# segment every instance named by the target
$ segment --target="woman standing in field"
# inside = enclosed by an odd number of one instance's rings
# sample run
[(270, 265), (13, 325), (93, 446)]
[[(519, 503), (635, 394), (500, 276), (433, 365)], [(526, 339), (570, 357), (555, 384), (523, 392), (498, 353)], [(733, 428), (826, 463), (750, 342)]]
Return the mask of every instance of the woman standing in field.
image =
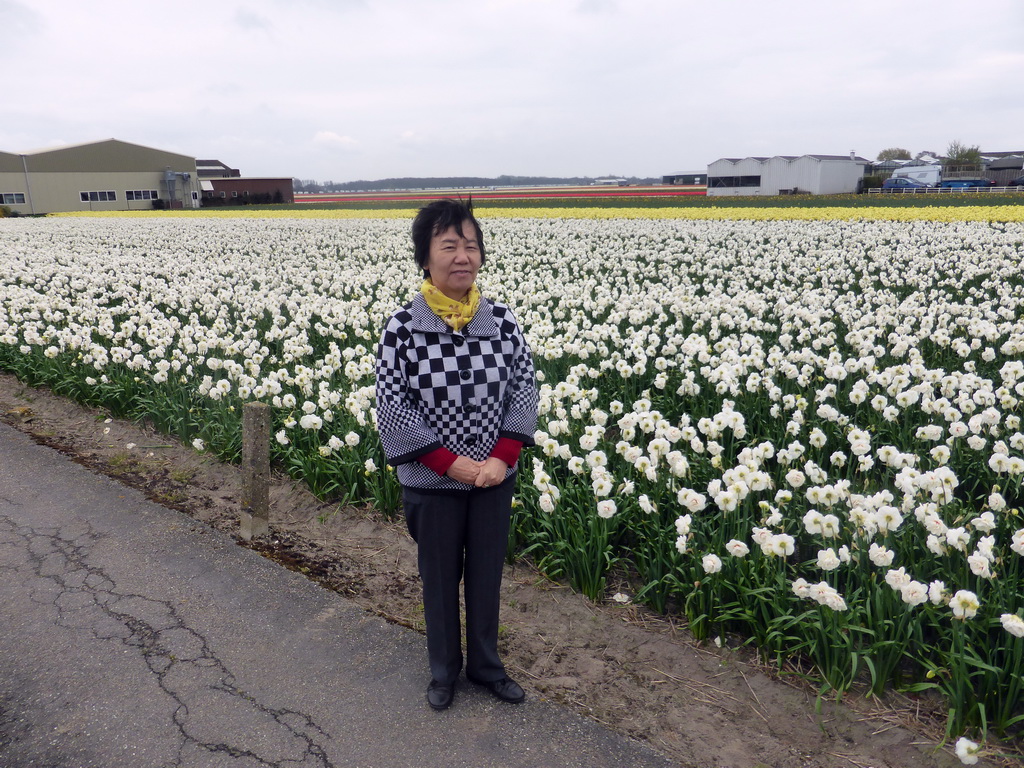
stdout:
[(429, 705), (438, 710), (450, 707), (463, 663), (458, 583), (464, 579), (466, 614), (466, 675), (505, 702), (518, 703), (526, 697), (521, 687), (507, 676), (497, 651), (500, 592), (518, 458), (523, 445), (532, 445), (537, 416), (537, 393), (530, 350), (509, 307), (481, 296), (474, 280), (486, 257), (482, 233), (468, 202), (441, 199), (421, 208), (412, 226), (415, 262), (427, 275), (418, 295), (388, 320), (377, 352), (376, 387), (378, 428), (388, 462), (397, 468), (408, 528), (417, 545), (423, 592), (431, 681), (426, 692)]

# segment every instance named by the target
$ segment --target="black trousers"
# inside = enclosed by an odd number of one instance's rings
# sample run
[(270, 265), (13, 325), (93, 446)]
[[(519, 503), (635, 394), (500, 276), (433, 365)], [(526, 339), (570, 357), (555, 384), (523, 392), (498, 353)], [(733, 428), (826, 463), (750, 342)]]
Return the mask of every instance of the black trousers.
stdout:
[(432, 677), (445, 685), (453, 683), (461, 672), (463, 661), (461, 635), (459, 584), (464, 581), (466, 613), (466, 671), (474, 679), (489, 682), (505, 677), (505, 670), (497, 651), (501, 579), (507, 548), (515, 475), (496, 487), (476, 489), (468, 493), (439, 495), (421, 492), (414, 488), (403, 488), (403, 501), (408, 529), (417, 543), (419, 569), (422, 582), (429, 664)]

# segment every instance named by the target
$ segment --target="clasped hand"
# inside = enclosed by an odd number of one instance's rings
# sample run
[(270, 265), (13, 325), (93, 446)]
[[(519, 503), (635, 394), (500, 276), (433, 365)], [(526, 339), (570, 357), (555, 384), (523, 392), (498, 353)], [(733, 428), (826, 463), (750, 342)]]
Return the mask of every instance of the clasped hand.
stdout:
[(495, 457), (490, 457), (484, 461), (477, 461), (465, 456), (459, 456), (448, 470), (446, 474), (456, 481), (480, 487), (489, 487), (497, 485), (504, 480), (508, 465), (502, 460)]

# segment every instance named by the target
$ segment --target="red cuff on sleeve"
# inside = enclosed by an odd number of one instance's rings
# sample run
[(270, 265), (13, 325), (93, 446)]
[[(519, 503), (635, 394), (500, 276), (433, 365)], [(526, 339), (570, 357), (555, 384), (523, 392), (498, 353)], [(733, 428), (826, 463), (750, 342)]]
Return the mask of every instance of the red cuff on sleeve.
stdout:
[(523, 442), (510, 438), (500, 436), (490, 456), (503, 460), (510, 467), (514, 466), (518, 460), (523, 447)]
[(443, 446), (418, 457), (418, 461), (442, 477), (452, 465), (458, 457), (458, 456)]

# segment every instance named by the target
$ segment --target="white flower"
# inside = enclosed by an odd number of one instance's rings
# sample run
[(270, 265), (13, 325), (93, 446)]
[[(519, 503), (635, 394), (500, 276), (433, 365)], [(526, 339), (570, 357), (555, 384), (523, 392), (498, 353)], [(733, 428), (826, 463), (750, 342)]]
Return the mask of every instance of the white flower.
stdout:
[(592, 487), (595, 496), (599, 498), (607, 496), (612, 492), (614, 485), (612, 478), (606, 474), (602, 474), (593, 476)]
[(771, 554), (785, 557), (793, 554), (795, 550), (795, 543), (793, 537), (787, 534), (781, 533), (772, 536), (769, 547)]
[(198, 451), (205, 451), (205, 445), (204, 441), (200, 438), (195, 438), (192, 442), (192, 446)]
[(631, 602), (631, 598), (627, 595), (620, 592), (612, 596), (612, 600), (618, 603), (623, 604), (627, 604)]
[(617, 513), (617, 507), (615, 501), (611, 499), (604, 499), (598, 503), (597, 506), (598, 515), (603, 518), (608, 519), (612, 518)]
[(348, 432), (344, 439), (346, 444), (350, 447), (355, 447), (359, 445), (361, 439), (359, 434), (353, 431)]
[(736, 509), (740, 500), (738, 495), (732, 488), (719, 492), (714, 498), (715, 503), (723, 512), (730, 512)]
[(977, 763), (979, 759), (978, 754), (981, 750), (980, 745), (964, 737), (962, 737), (957, 741), (955, 749), (957, 756), (964, 765), (972, 765)]
[[(826, 606), (835, 611), (842, 611), (847, 610), (847, 605), (841, 595), (832, 587), (826, 582), (823, 581), (817, 584), (809, 585), (800, 590), (806, 592), (805, 596), (797, 592), (798, 595), (808, 597), (814, 600), (820, 604)], [(796, 593), (796, 585), (794, 582), (794, 590)]]
[(323, 423), (321, 418), (313, 414), (304, 414), (299, 421), (299, 426), (304, 429), (309, 430), (317, 430), (321, 428)]
[(928, 588), (928, 596), (933, 605), (938, 605), (942, 603), (944, 598), (946, 588), (945, 583), (939, 580), (936, 580), (931, 582)]
[(734, 539), (725, 544), (726, 550), (733, 556), (739, 558), (745, 557), (750, 551), (748, 546), (744, 542)]
[(984, 532), (989, 532), (995, 529), (996, 525), (995, 517), (993, 513), (989, 511), (986, 511), (979, 516), (974, 518), (970, 521), (972, 526), (976, 530)]
[(1024, 528), (1020, 528), (1012, 535), (1010, 548), (1019, 555), (1024, 556)]
[(542, 511), (549, 514), (554, 511), (555, 505), (551, 495), (548, 493), (542, 493), (539, 498), (539, 505)]
[(806, 531), (810, 534), (820, 534), (822, 531), (822, 516), (817, 510), (811, 509), (803, 516), (803, 523)]
[(884, 533), (897, 530), (903, 522), (903, 518), (898, 509), (889, 505), (882, 505), (876, 512), (874, 516), (875, 522), (879, 531)]
[(990, 560), (985, 555), (976, 553), (967, 557), (968, 564), (973, 574), (982, 578), (992, 578), (993, 575), (990, 570)]
[(691, 512), (698, 512), (702, 510), (706, 507), (707, 501), (706, 497), (702, 494), (687, 488), (682, 488), (677, 495), (677, 502)]
[(869, 550), (869, 557), (876, 566), (881, 567), (886, 567), (891, 565), (894, 559), (895, 553), (876, 543), (871, 543)]
[(818, 551), (817, 563), (817, 567), (822, 570), (829, 571), (836, 569), (842, 564), (838, 556), (832, 548)]
[(823, 536), (827, 538), (835, 538), (839, 535), (840, 529), (840, 522), (838, 516), (831, 514), (821, 516), (820, 525), (820, 531)]
[(905, 603), (914, 606), (919, 605), (927, 601), (929, 597), (929, 590), (927, 585), (917, 581), (910, 581), (899, 588), (901, 597)]
[(965, 551), (970, 540), (970, 535), (963, 526), (946, 530), (946, 541), (949, 546), (961, 551)]
[(981, 606), (975, 593), (967, 590), (960, 590), (953, 595), (950, 603), (950, 607), (953, 611), (954, 617), (962, 619), (969, 619), (974, 617)]
[(284, 429), (282, 429), (275, 434), (275, 438), (279, 444), (284, 446), (289, 444), (291, 442), (288, 438)]
[(897, 569), (891, 569), (886, 572), (885, 579), (888, 585), (895, 590), (898, 590), (910, 583), (911, 583), (911, 577), (906, 572), (904, 567)]
[(1006, 507), (1006, 503), (1004, 498), (999, 492), (992, 492), (988, 498), (988, 505), (991, 510), (995, 512), (1003, 511)]
[(802, 598), (806, 598), (810, 596), (810, 585), (804, 578), (797, 578), (792, 585), (792, 589), (795, 595)]
[(1024, 620), (1016, 614), (1003, 613), (1000, 618), (1003, 628), (1008, 632), (1018, 638), (1024, 637)]
[(702, 559), (702, 566), (706, 574), (711, 574), (718, 573), (722, 568), (722, 561), (716, 554), (707, 554)]

